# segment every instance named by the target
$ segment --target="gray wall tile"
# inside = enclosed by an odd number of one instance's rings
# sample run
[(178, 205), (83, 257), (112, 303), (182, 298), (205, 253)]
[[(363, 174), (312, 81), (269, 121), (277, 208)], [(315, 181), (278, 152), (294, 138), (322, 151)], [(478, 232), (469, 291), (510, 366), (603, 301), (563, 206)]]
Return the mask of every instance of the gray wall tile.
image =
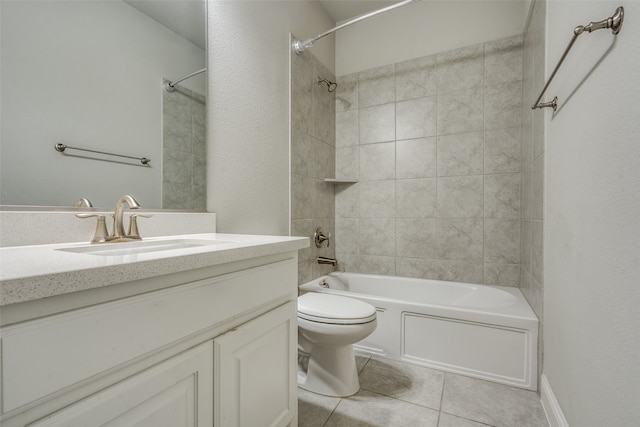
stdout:
[(540, 156), (532, 162), (531, 177), (531, 204), (532, 202), (531, 218), (536, 219), (543, 219), (544, 201), (544, 156)]
[[(388, 274), (509, 286), (518, 286), (520, 281), (521, 217), (525, 218), (525, 208), (533, 210), (533, 166), (520, 159), (521, 153), (534, 151), (532, 147), (526, 149), (522, 130), (524, 121), (520, 116), (522, 99), (523, 65), (521, 39), (516, 36), (370, 70), (337, 79), (341, 85), (336, 92), (336, 177), (360, 177), (356, 185), (335, 185), (335, 215), (340, 221), (336, 238), (344, 234), (338, 255), (340, 266), (348, 271)], [(389, 240), (364, 253), (363, 220), (393, 227), (393, 254)], [(530, 126), (535, 121), (525, 115)], [(526, 192), (531, 202), (524, 203)], [(529, 268), (532, 258), (529, 247)]]
[[(306, 236), (313, 235), (314, 229), (313, 219), (294, 219), (291, 223), (291, 236)], [(313, 255), (311, 247), (307, 247), (309, 248), (302, 249), (298, 251), (298, 262), (304, 262), (311, 261)]]
[(337, 178), (352, 179), (359, 179), (359, 164), (360, 146), (349, 146), (347, 147), (336, 147), (336, 153), (335, 176)]
[(437, 255), (437, 243), (436, 220), (428, 218), (396, 218), (396, 249), (395, 256), (417, 258), (435, 258)]
[[(470, 89), (443, 94), (438, 96), (437, 103), (437, 130), (439, 135), (450, 134), (483, 130), (483, 102), (484, 96), (482, 87)], [(500, 96), (496, 94), (495, 97)]]
[(163, 92), (163, 127), (162, 131), (163, 141), (162, 163), (163, 167), (162, 186), (162, 208), (170, 209), (206, 210), (206, 143), (205, 139), (206, 129), (205, 117), (206, 105), (206, 98), (179, 85), (173, 93)]
[(437, 219), (438, 249), (438, 258), (443, 259), (454, 260), (483, 261), (483, 228), (484, 224), (482, 219)]
[(358, 254), (359, 219), (355, 219), (337, 218), (335, 222), (335, 228), (336, 232), (335, 241), (335, 247), (336, 253), (343, 253)]
[(359, 216), (362, 218), (379, 218), (383, 217), (388, 218), (395, 217), (395, 203), (392, 202), (395, 200), (395, 181), (390, 180), (386, 181), (367, 181), (358, 183), (359, 191)]
[(484, 85), (490, 85), (514, 81), (522, 80), (523, 66), (523, 53), (522, 48), (523, 40), (522, 35), (518, 35), (484, 43), (485, 52), (484, 63)]
[(522, 139), (522, 132), (520, 127), (513, 127), (501, 129), (485, 131), (484, 148), (484, 169), (485, 173), (511, 173), (520, 172), (521, 143)]
[(336, 218), (359, 218), (360, 214), (359, 203), (360, 184), (335, 184), (335, 202)]
[[(334, 185), (326, 183), (323, 179), (334, 177), (337, 157), (335, 144), (336, 130), (335, 126), (337, 102), (334, 93), (329, 93), (325, 87), (317, 84), (318, 75), (334, 82), (335, 77), (308, 51), (301, 55), (292, 57), (291, 84), (292, 129), (291, 134), (291, 234), (312, 237), (316, 227), (322, 227), (325, 232), (335, 235), (336, 199)], [(310, 248), (299, 251), (299, 283), (303, 283), (333, 270), (332, 266), (318, 265), (315, 259), (319, 256), (335, 257), (335, 246), (318, 248), (312, 244)]]
[(359, 253), (363, 255), (374, 255), (387, 256), (391, 257), (395, 256), (396, 230), (396, 218), (361, 218), (359, 221), (358, 246)]
[(421, 139), (403, 140), (396, 141), (396, 178), (400, 179), (409, 178), (416, 178), (435, 177), (437, 166), (436, 155), (437, 155), (435, 138), (419, 138)]
[(484, 284), (491, 285), (514, 287), (518, 287), (520, 282), (520, 265), (516, 264), (500, 264), (484, 263)]
[(519, 252), (520, 246), (520, 220), (501, 220), (485, 219), (484, 224), (484, 261), (490, 263), (517, 264), (521, 261)]
[(359, 141), (358, 128), (358, 110), (349, 110), (351, 111), (337, 112), (336, 115), (336, 145), (337, 147), (358, 145)]
[(437, 65), (438, 69), (437, 78), (437, 90), (438, 94), (464, 89), (474, 88), (483, 84), (483, 59), (484, 53), (482, 44), (478, 44), (438, 54), (437, 57)]
[(497, 175), (485, 175), (484, 180), (484, 214), (485, 218), (503, 218), (516, 219), (520, 218), (520, 174), (499, 174)]
[(526, 219), (522, 219), (520, 227), (521, 228), (520, 233), (521, 242), (520, 249), (520, 261), (522, 269), (530, 274), (531, 270), (532, 262), (532, 225), (533, 221)]
[(484, 98), (484, 112), (485, 130), (520, 126), (522, 119), (521, 115), (522, 99), (522, 81), (515, 81), (517, 82), (506, 83), (495, 85), (485, 87)]
[(531, 238), (531, 271), (533, 279), (540, 284), (544, 284), (543, 269), (544, 251), (543, 236), (544, 238), (543, 221), (539, 221), (532, 221)]
[(395, 66), (392, 64), (360, 72), (359, 75), (358, 91), (359, 97), (359, 108), (390, 103), (395, 101)]
[(436, 97), (423, 97), (396, 103), (396, 140), (428, 137), (436, 134), (436, 119), (435, 115), (436, 109)]
[(472, 132), (466, 133), (439, 136), (437, 142), (438, 176), (473, 175), (483, 173), (484, 167), (483, 132)]
[(359, 108), (358, 99), (358, 73), (354, 73), (348, 75), (342, 76), (337, 79), (336, 98), (336, 111), (339, 112), (351, 110), (355, 110)]
[(385, 143), (369, 144), (360, 146), (360, 155), (359, 153), (360, 168), (359, 177), (361, 181), (370, 180), (389, 180), (395, 178), (395, 142), (389, 142)]
[(483, 215), (483, 175), (475, 176), (448, 177), (438, 178), (437, 187), (437, 214), (439, 218), (481, 218)]
[(395, 103), (382, 105), (359, 109), (358, 123), (359, 133), (359, 143), (362, 144), (391, 141), (395, 140)]
[(435, 95), (436, 91), (436, 56), (432, 55), (395, 64), (396, 86), (396, 100), (398, 101)]
[(425, 178), (421, 179), (396, 180), (396, 216), (399, 218), (435, 218), (437, 209), (436, 188), (436, 179), (432, 178)]

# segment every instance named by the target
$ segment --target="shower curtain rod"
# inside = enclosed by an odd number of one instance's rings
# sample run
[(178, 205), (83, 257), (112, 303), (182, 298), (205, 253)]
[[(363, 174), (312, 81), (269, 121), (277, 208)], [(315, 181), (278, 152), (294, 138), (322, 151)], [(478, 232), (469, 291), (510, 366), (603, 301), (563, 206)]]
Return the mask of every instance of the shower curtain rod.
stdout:
[(296, 54), (300, 54), (308, 48), (312, 47), (314, 42), (336, 31), (363, 20), (399, 7), (401, 7), (420, 0), (405, 0), (400, 2), (375, 11), (364, 14), (352, 19), (329, 30), (303, 42), (299, 40), (293, 40), (292, 46)]
[(164, 85), (165, 90), (169, 92), (173, 92), (175, 89), (175, 85), (180, 82), (194, 76), (207, 71), (207, 67), (199, 70), (185, 76), (172, 82), (166, 82)]

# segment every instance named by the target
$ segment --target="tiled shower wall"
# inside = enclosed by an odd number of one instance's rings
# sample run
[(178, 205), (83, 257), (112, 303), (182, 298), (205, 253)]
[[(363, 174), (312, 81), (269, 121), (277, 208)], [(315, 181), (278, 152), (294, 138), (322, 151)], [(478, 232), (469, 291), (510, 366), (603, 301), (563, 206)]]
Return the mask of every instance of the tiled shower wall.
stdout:
[[(299, 55), (292, 54), (291, 65), (291, 235), (308, 237), (312, 240), (310, 248), (299, 251), (299, 263), (298, 267), (299, 283), (303, 283), (333, 271), (332, 265), (321, 265), (316, 262), (317, 256), (335, 257), (334, 235), (334, 222), (335, 209), (333, 184), (325, 182), (325, 178), (333, 178), (335, 167), (335, 92), (329, 92), (326, 84), (318, 84), (318, 77), (335, 82), (335, 77), (308, 50)], [(331, 235), (329, 245), (325, 243), (322, 248), (316, 248), (313, 242), (313, 235), (317, 227), (321, 227), (325, 235)]]
[(163, 90), (163, 146), (162, 209), (178, 209), (206, 211), (206, 149), (205, 145), (206, 125), (206, 98), (195, 92), (178, 85), (173, 93)]
[(522, 132), (522, 35), (511, 37), (373, 69), (339, 78), (336, 103), (336, 178), (358, 178), (358, 183), (335, 185), (336, 228), (336, 253), (340, 268), (348, 271), (513, 286), (518, 286), (520, 281), (521, 179), (520, 155)]
[(543, 275), (543, 223), (544, 165), (544, 111), (530, 109), (545, 83), (544, 67), (545, 47), (545, 15), (546, 1), (536, 0), (532, 6), (530, 19), (524, 35), (523, 104), (522, 109), (523, 119), (523, 135), (521, 159), (522, 166), (521, 223), (521, 271), (520, 288), (539, 319), (539, 341), (538, 345), (539, 357), (538, 373), (542, 373), (543, 333), (544, 320), (543, 315), (544, 284)]

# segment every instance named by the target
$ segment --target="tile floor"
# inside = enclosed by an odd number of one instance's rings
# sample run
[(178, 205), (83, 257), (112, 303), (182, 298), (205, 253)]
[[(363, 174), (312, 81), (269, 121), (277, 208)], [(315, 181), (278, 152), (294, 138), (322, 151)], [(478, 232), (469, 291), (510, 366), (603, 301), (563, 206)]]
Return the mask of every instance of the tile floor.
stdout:
[(549, 427), (536, 393), (521, 389), (377, 357), (358, 355), (357, 359), (361, 389), (356, 395), (346, 398), (335, 398), (315, 394), (299, 389), (298, 409), (299, 413), (299, 427), (325, 427), (334, 426), (357, 427), (394, 427), (398, 426), (421, 427)]

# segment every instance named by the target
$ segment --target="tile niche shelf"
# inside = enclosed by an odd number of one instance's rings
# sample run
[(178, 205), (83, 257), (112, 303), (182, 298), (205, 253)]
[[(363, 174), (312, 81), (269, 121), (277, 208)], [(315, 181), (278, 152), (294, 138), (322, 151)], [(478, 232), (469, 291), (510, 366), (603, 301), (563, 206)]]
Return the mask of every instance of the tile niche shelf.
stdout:
[(351, 184), (356, 183), (360, 180), (352, 178), (351, 178), (325, 178), (324, 181), (328, 183), (341, 184)]

